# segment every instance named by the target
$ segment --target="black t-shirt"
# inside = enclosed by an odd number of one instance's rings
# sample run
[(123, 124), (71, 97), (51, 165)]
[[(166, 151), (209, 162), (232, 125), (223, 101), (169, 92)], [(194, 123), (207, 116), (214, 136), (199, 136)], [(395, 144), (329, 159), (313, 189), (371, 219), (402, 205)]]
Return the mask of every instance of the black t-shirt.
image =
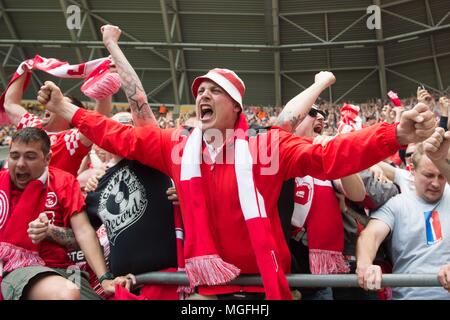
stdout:
[(158, 171), (131, 160), (123, 159), (113, 167), (108, 169), (105, 174), (99, 181), (97, 189), (93, 192), (88, 193), (86, 200), (86, 210), (93, 226), (96, 230), (103, 223), (106, 228), (110, 246), (110, 254), (109, 258), (110, 268), (114, 275), (123, 275), (128, 273), (139, 274), (177, 266), (174, 218), (172, 204), (167, 198), (166, 191), (171, 185), (170, 178)]

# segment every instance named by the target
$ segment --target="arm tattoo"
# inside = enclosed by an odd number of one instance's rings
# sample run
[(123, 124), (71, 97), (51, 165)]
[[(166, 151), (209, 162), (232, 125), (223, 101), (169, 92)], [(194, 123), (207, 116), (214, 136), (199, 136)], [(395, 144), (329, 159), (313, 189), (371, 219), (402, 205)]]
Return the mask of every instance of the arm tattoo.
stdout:
[[(133, 68), (119, 48), (113, 51), (109, 44), (107, 47), (113, 57), (115, 63), (117, 68), (117, 71), (120, 77), (123, 88), (128, 100), (131, 110), (136, 114), (138, 118), (154, 121), (156, 124), (156, 119), (154, 116), (148, 103), (146, 95), (140, 80)], [(114, 54), (111, 52), (114, 51)]]
[(279, 116), (277, 120), (276, 125), (281, 127), (287, 131), (292, 132), (293, 132), (301, 121), (300, 120), (304, 118), (305, 115), (301, 114), (297, 116), (293, 116), (289, 114), (285, 115), (283, 115)]
[(67, 248), (69, 250), (74, 250), (79, 249), (79, 247), (74, 235), (73, 230), (69, 228), (59, 227), (52, 225), (50, 227), (49, 234), (47, 238), (49, 240), (55, 242), (60, 245)]

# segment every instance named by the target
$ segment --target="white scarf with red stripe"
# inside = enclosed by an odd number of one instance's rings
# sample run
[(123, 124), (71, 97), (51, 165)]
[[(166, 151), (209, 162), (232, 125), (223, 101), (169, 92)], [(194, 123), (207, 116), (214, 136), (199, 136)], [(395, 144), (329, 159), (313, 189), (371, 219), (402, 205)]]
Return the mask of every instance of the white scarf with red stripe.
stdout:
[[(186, 272), (192, 287), (200, 285), (217, 285), (226, 283), (237, 277), (240, 272), (239, 268), (222, 260), (217, 252), (208, 221), (208, 211), (202, 187), (202, 179), (200, 166), (202, 151), (202, 130), (195, 127), (188, 138), (182, 155), (180, 182), (180, 192), (185, 200), (185, 207), (182, 212), (186, 235), (184, 247)], [(276, 256), (276, 245), (272, 234), (270, 222), (267, 216), (263, 198), (256, 188), (253, 175), (253, 163), (248, 141), (248, 127), (245, 116), (241, 113), (235, 128), (235, 171), (241, 208), (248, 230), (264, 285), (267, 299), (293, 299), (283, 270), (279, 267)]]

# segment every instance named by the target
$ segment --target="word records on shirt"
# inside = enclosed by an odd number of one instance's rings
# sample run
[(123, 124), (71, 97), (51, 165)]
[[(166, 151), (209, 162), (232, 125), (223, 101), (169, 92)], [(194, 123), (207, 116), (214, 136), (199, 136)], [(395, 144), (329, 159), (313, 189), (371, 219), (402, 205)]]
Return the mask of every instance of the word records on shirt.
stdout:
[(145, 212), (148, 204), (147, 194), (143, 185), (135, 174), (126, 167), (120, 169), (113, 175), (108, 184), (100, 195), (98, 209), (98, 213), (102, 220), (106, 228), (111, 245), (114, 245), (117, 238), (120, 234), (140, 219)]

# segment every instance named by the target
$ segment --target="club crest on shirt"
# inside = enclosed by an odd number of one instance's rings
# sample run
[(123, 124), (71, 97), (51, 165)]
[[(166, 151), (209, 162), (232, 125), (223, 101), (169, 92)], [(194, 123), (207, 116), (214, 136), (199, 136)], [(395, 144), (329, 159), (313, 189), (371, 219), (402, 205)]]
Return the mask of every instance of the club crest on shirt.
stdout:
[(46, 208), (51, 208), (55, 206), (58, 202), (58, 200), (56, 194), (54, 192), (50, 192), (47, 194), (46, 203)]
[(7, 219), (9, 211), (9, 203), (8, 198), (6, 194), (3, 190), (0, 190), (0, 229), (3, 227)]
[(139, 220), (146, 210), (148, 202), (146, 193), (144, 187), (135, 174), (126, 167), (120, 169), (110, 178), (108, 183), (101, 193), (99, 200), (98, 213), (105, 225), (111, 245), (114, 245), (117, 238), (121, 233)]

